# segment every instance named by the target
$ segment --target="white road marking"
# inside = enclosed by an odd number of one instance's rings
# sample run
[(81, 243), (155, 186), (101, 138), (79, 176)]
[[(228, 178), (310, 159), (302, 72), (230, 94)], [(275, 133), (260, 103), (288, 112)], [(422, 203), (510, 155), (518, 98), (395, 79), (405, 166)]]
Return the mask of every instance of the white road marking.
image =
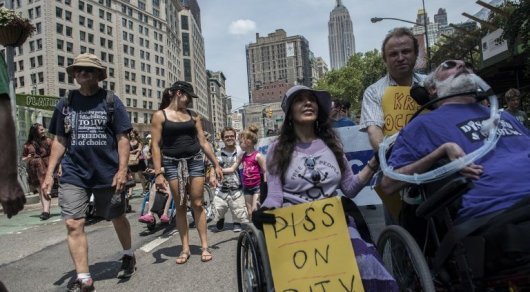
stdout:
[(174, 230), (167, 234), (165, 234), (144, 245), (139, 249), (147, 253), (151, 252), (154, 249), (158, 246), (170, 239), (170, 238), (178, 231)]

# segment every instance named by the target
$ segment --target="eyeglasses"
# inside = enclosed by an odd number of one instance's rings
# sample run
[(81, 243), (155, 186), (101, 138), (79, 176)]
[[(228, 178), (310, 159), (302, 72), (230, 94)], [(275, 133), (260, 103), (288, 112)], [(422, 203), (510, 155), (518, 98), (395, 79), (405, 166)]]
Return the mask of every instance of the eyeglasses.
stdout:
[(84, 71), (86, 73), (92, 73), (96, 72), (96, 68), (90, 67), (75, 67), (75, 72), (80, 72)]

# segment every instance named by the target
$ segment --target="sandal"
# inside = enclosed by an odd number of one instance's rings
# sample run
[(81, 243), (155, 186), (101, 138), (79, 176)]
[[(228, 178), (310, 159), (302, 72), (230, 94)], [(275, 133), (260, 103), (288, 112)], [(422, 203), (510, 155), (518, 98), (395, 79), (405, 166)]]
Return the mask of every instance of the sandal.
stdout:
[(182, 251), (179, 256), (178, 256), (176, 260), (176, 264), (185, 264), (188, 260), (190, 257), (190, 253), (191, 252), (187, 251), (188, 252)]
[(201, 256), (201, 261), (204, 262), (212, 261), (213, 257), (211, 253), (210, 248), (206, 247), (208, 248), (201, 248), (202, 253)]

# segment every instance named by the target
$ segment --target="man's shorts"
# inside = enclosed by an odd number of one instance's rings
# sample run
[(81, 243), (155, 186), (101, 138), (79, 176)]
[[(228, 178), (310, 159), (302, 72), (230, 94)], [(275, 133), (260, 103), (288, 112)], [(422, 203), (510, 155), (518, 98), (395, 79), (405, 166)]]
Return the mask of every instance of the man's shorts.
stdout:
[(58, 202), (61, 208), (61, 212), (63, 219), (74, 219), (85, 218), (91, 194), (93, 193), (96, 213), (96, 216), (101, 217), (107, 220), (111, 220), (119, 217), (124, 214), (126, 209), (125, 196), (125, 192), (114, 195), (114, 188), (92, 189), (88, 189), (65, 183), (60, 183), (59, 188)]
[[(190, 177), (200, 177), (205, 175), (204, 156), (202, 151), (192, 157), (187, 159), (186, 159), (188, 171)], [(176, 159), (164, 156), (163, 159), (162, 164), (164, 168), (165, 177), (169, 181), (177, 179), (180, 175), (177, 170), (180, 162)]]

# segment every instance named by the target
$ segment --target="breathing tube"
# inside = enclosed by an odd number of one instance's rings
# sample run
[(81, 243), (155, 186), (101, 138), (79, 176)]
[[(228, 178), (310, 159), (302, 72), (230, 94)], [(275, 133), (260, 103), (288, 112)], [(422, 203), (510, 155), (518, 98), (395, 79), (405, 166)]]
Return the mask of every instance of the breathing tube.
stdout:
[[(421, 184), (431, 182), (445, 178), (459, 171), (468, 165), (479, 159), (492, 150), (493, 150), (499, 138), (498, 132), (500, 116), (497, 97), (489, 85), (481, 78), (474, 74), (472, 74), (477, 86), (475, 94), (478, 102), (487, 97), (490, 104), (490, 117), (482, 122), (481, 133), (486, 136), (483, 145), (476, 150), (435, 169), (419, 174), (403, 174), (394, 171), (393, 167), (388, 165), (386, 156), (387, 152), (398, 136), (399, 132), (391, 136), (385, 138), (379, 146), (378, 156), (379, 156), (381, 171), (389, 178), (414, 184)], [(442, 97), (434, 100), (438, 101), (449, 97)], [(463, 96), (467, 93), (458, 94)]]

